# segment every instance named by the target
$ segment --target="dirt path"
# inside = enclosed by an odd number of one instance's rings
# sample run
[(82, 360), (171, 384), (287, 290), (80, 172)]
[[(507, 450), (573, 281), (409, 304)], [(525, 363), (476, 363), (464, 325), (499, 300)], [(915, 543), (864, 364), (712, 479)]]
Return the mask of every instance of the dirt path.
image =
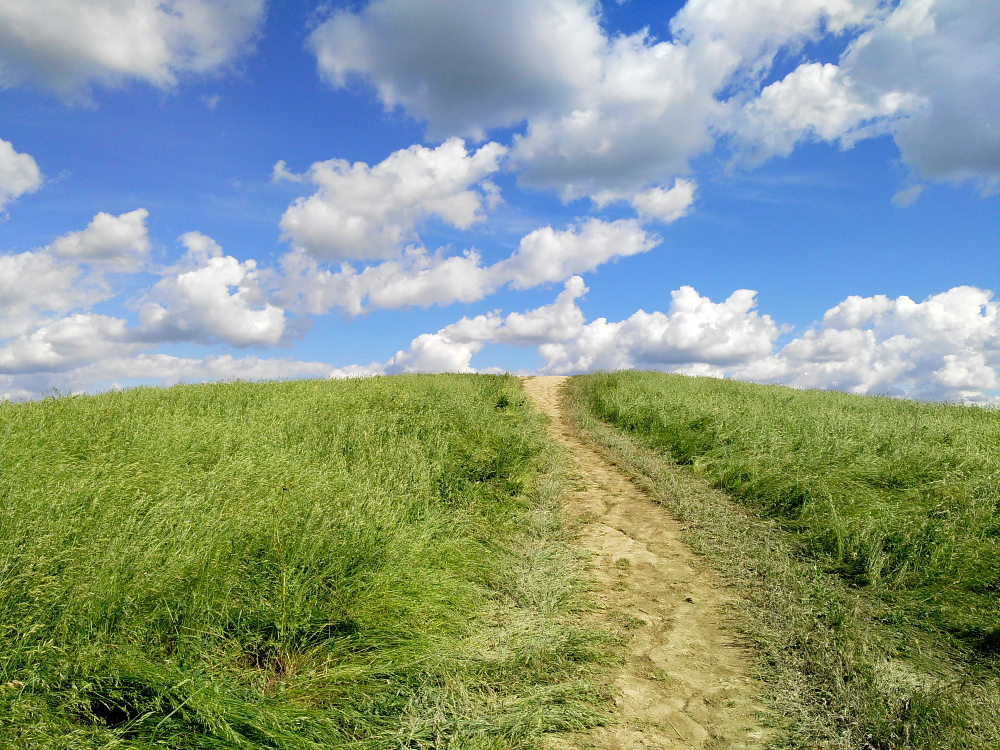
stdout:
[(680, 525), (587, 444), (572, 434), (562, 416), (558, 394), (565, 377), (536, 377), (525, 380), (525, 390), (543, 412), (551, 416), (551, 434), (574, 454), (582, 478), (567, 500), (568, 514), (587, 520), (578, 544), (594, 552), (595, 576), (600, 587), (597, 597), (602, 616), (624, 628), (630, 635), (628, 662), (617, 677), (617, 723), (585, 734), (552, 738), (552, 748), (598, 748), (610, 750), (682, 747), (701, 749), (762, 748), (767, 734), (756, 717), (761, 708), (753, 700), (754, 685), (745, 675), (741, 654), (718, 624), (725, 598), (709, 571), (692, 565), (692, 553), (679, 537)]

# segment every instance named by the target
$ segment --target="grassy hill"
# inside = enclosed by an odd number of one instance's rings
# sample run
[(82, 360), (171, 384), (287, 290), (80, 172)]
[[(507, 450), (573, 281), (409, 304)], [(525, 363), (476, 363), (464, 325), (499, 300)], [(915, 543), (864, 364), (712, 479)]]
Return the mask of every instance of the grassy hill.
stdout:
[[(545, 732), (588, 727), (605, 716), (601, 675), (619, 647), (580, 621), (585, 562), (567, 545), (559, 511), (564, 465), (514, 377), (448, 375), (145, 389), (0, 406), (0, 747), (34, 750), (109, 748), (504, 748), (536, 747)], [(986, 750), (1000, 743), (1000, 411), (627, 371), (573, 378), (567, 400), (581, 426), (686, 524), (687, 539), (735, 590), (732, 622), (753, 654), (786, 747), (873, 750), (932, 748)]]
[(513, 748), (532, 745), (541, 732), (585, 726), (597, 719), (599, 698), (587, 677), (606, 649), (600, 637), (575, 624), (580, 564), (566, 546), (559, 516), (560, 471), (539, 418), (527, 407), (517, 379), (491, 376), (411, 376), (336, 382), (240, 383), (140, 390), (0, 406), (0, 743), (11, 748), (355, 748), (438, 747)]
[(622, 464), (654, 490), (676, 515), (689, 522), (689, 538), (742, 594), (743, 602), (736, 618), (773, 688), (772, 701), (792, 720), (791, 745), (866, 748), (992, 748), (1000, 746), (1000, 411), (955, 405), (923, 403), (645, 372), (619, 372), (572, 379), (569, 394), (581, 426), (621, 458)]

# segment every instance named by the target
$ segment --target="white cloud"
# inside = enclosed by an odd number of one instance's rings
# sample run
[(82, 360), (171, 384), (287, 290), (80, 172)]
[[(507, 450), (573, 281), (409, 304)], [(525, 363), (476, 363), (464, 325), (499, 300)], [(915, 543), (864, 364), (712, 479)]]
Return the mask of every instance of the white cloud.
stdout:
[(4, 209), (10, 202), (24, 194), (36, 191), (43, 184), (43, 176), (37, 164), (31, 155), (17, 152), (13, 147), (12, 143), (0, 139), (0, 210)]
[(353, 74), (373, 84), (387, 107), (401, 106), (414, 116), (427, 121), (432, 138), (454, 133), (481, 135), (491, 127), (528, 122), (525, 136), (516, 138), (511, 157), (527, 185), (554, 189), (567, 199), (613, 191), (633, 196), (647, 186), (687, 171), (688, 159), (713, 147), (711, 127), (724, 111), (716, 94), (734, 86), (752, 91), (780, 49), (864, 22), (872, 15), (876, 0), (691, 0), (671, 23), (674, 41), (657, 41), (644, 32), (611, 38), (600, 28), (599, 5), (591, 0), (375, 0), (358, 12), (338, 11), (310, 38), (322, 72), (334, 85), (345, 86)]
[(736, 371), (735, 377), (764, 382), (778, 382), (805, 388), (834, 388), (862, 394), (877, 393), (931, 399), (984, 400), (981, 391), (1000, 389), (996, 368), (1000, 363), (1000, 308), (990, 292), (965, 285), (932, 296), (920, 304), (904, 296), (894, 300), (882, 295), (868, 298), (851, 297), (825, 314), (822, 324), (790, 342), (781, 351)]
[(346, 264), (336, 271), (321, 269), (313, 258), (301, 251), (289, 253), (283, 259), (285, 289), (280, 298), (285, 305), (297, 305), (311, 314), (323, 314), (333, 307), (339, 307), (352, 315), (375, 309), (396, 309), (413, 306), (425, 306), (479, 301), (506, 284), (515, 289), (526, 289), (547, 283), (560, 282), (575, 274), (591, 271), (609, 261), (647, 251), (659, 243), (659, 238), (646, 232), (635, 220), (602, 221), (597, 219), (588, 219), (564, 230), (543, 227), (526, 235), (511, 256), (490, 266), (484, 266), (478, 253), (471, 251), (459, 256), (446, 257), (440, 253), (432, 254), (419, 247), (410, 248), (398, 258), (358, 271)]
[(891, 203), (898, 208), (907, 208), (913, 205), (919, 198), (926, 186), (922, 184), (916, 184), (900, 190), (891, 198)]
[(654, 42), (643, 33), (607, 41), (595, 60), (600, 65), (596, 74), (577, 90), (575, 100), (566, 107), (543, 109), (529, 118), (525, 136), (516, 136), (510, 159), (513, 165), (522, 171), (521, 181), (528, 186), (553, 189), (566, 200), (599, 195), (608, 191), (633, 195), (651, 183), (664, 182), (672, 175), (688, 172), (688, 159), (712, 148), (713, 140), (708, 126), (719, 106), (711, 94), (723, 82), (717, 72), (711, 72), (706, 82), (706, 71), (698, 70), (688, 47), (670, 42)]
[(93, 283), (81, 284), (79, 278), (83, 270), (75, 264), (61, 262), (51, 252), (39, 250), (0, 256), (0, 341), (26, 332), (43, 316), (53, 313), (62, 314), (80, 305), (93, 303), (103, 297), (103, 288)]
[(958, 354), (947, 354), (942, 357), (944, 366), (934, 372), (932, 378), (934, 383), (949, 391), (992, 390), (1000, 389), (1000, 379), (995, 368), (987, 363), (985, 353), (966, 349)]
[(190, 232), (180, 238), (188, 249), (187, 262), (195, 267), (170, 274), (157, 283), (149, 292), (150, 301), (144, 302), (139, 311), (140, 327), (136, 335), (146, 341), (187, 341), (205, 344), (223, 342), (239, 346), (270, 346), (280, 342), (286, 330), (284, 311), (268, 302), (257, 278), (256, 262), (252, 260), (241, 262), (231, 256), (224, 256), (220, 247), (211, 239), (197, 232)]
[(575, 302), (589, 291), (581, 277), (573, 276), (565, 282), (564, 289), (552, 304), (521, 313), (513, 312), (505, 317), (492, 336), (493, 341), (509, 345), (524, 346), (538, 345), (553, 341), (564, 341), (579, 335), (584, 326), (585, 317)]
[[(281, 221), (282, 236), (318, 258), (327, 260), (386, 259), (396, 256), (404, 244), (416, 241), (416, 226), (428, 217), (436, 216), (446, 223), (460, 229), (467, 229), (484, 218), (481, 205), (496, 189), (491, 185), (482, 185), (486, 177), (496, 171), (506, 148), (491, 142), (472, 152), (467, 152), (463, 140), (452, 138), (433, 150), (417, 145), (395, 152), (374, 167), (362, 162), (350, 163), (337, 159), (313, 164), (306, 177), (320, 188), (311, 197), (298, 199), (288, 208)], [(282, 161), (275, 166), (275, 179), (300, 179), (290, 173)], [(479, 183), (481, 190), (473, 189)]]
[(837, 33), (868, 21), (877, 3), (873, 0), (690, 0), (671, 22), (673, 41), (655, 41), (646, 32), (607, 39), (600, 55), (601, 73), (581, 89), (572, 109), (549, 109), (529, 119), (526, 136), (516, 140), (510, 160), (525, 170), (522, 180), (527, 184), (555, 189), (566, 198), (600, 195), (602, 191), (637, 194), (649, 183), (665, 182), (667, 177), (687, 172), (689, 159), (712, 149), (715, 134), (728, 132), (726, 97), (744, 100), (755, 91), (781, 49), (795, 49), (827, 32)]
[(103, 212), (98, 213), (84, 230), (69, 233), (56, 239), (49, 248), (56, 256), (107, 265), (122, 271), (135, 270), (142, 264), (151, 247), (145, 222), (150, 213), (145, 209), (141, 208), (136, 210), (116, 216)]
[(448, 305), (457, 302), (474, 302), (495, 291), (487, 269), (482, 266), (480, 257), (475, 251), (459, 256), (445, 257), (439, 253), (431, 254), (422, 248), (411, 248), (404, 252), (402, 258), (363, 268), (360, 272), (346, 264), (336, 271), (320, 268), (314, 259), (302, 252), (291, 252), (282, 258), (284, 290), (278, 298), (283, 302), (311, 314), (324, 314), (337, 306), (352, 316), (375, 309), (397, 309), (414, 306)]
[(607, 222), (589, 218), (577, 226), (561, 231), (546, 227), (535, 230), (522, 239), (517, 250), (507, 259), (491, 267), (491, 274), (497, 283), (509, 283), (513, 289), (526, 289), (545, 283), (561, 281), (572, 275), (589, 271), (611, 260), (646, 252), (658, 244), (659, 238), (644, 232), (635, 220), (622, 220)]
[(670, 190), (657, 187), (632, 195), (609, 191), (603, 191), (591, 197), (598, 208), (617, 201), (628, 200), (643, 220), (655, 219), (665, 223), (671, 223), (689, 214), (698, 186), (693, 180), (677, 178)]
[[(526, 123), (525, 134), (516, 136), (509, 160), (526, 185), (556, 190), (565, 199), (616, 193), (630, 198), (687, 170), (690, 158), (712, 149), (717, 136), (728, 136), (737, 156), (753, 162), (789, 152), (803, 139), (837, 142), (846, 147), (863, 138), (892, 132), (908, 163), (925, 178), (980, 178), (987, 190), (995, 189), (1000, 173), (1000, 76), (1000, 5), (980, 0), (902, 0), (898, 5), (877, 0), (690, 0), (671, 21), (672, 40), (658, 41), (645, 32), (611, 38), (600, 28), (599, 5), (591, 0), (374, 0), (356, 12), (339, 10), (310, 37), (322, 73), (336, 86), (348, 85), (353, 76), (372, 84), (387, 107), (399, 106), (427, 124), (431, 138), (463, 133), (480, 137), (491, 128)], [(851, 42), (838, 64), (807, 60), (782, 79), (759, 90), (780, 51), (794, 53), (826, 35), (846, 35)]]
[[(1000, 98), (1000, 5), (972, 0), (904, 0), (876, 20), (851, 43), (838, 65), (806, 62), (782, 80), (768, 86), (744, 107), (742, 99), (733, 99), (729, 123), (722, 127), (734, 133), (740, 146), (758, 160), (789, 152), (804, 138), (840, 142), (849, 148), (856, 140), (892, 132), (906, 162), (922, 177), (941, 179), (979, 178), (988, 192), (1000, 177), (1000, 110), (992, 104)], [(897, 195), (896, 205), (910, 205), (920, 193), (916, 186)]]
[(138, 350), (140, 346), (129, 342), (129, 333), (124, 320), (101, 315), (80, 313), (45, 324), (8, 342), (0, 348), (0, 374), (11, 374), (34, 372), (59, 372), (104, 358)]
[(90, 307), (117, 294), (106, 276), (108, 272), (134, 272), (150, 247), (144, 223), (148, 213), (141, 209), (116, 217), (101, 212), (85, 230), (64, 235), (46, 248), (15, 255), (0, 256), (0, 343), (0, 373), (15, 374), (66, 372), (106, 360), (123, 360), (161, 342), (227, 343), (237, 346), (269, 346), (280, 343), (290, 332), (283, 310), (269, 303), (257, 279), (256, 263), (251, 260), (242, 262), (224, 254), (212, 239), (193, 231), (180, 238), (188, 250), (180, 266), (163, 271), (163, 279), (147, 292), (147, 299), (139, 310), (139, 327), (130, 327), (126, 320), (92, 313)]
[(386, 372), (391, 373), (429, 373), (452, 372), (466, 373), (475, 372), (470, 363), (473, 356), (485, 346), (484, 341), (455, 340), (444, 333), (440, 332), (433, 334), (423, 334), (414, 339), (407, 350), (398, 352), (386, 365)]
[(728, 126), (735, 134), (736, 140), (752, 159), (761, 160), (777, 155), (788, 155), (799, 141), (809, 138), (817, 140), (840, 141), (845, 147), (862, 137), (888, 132), (897, 116), (908, 115), (917, 109), (922, 101), (918, 96), (897, 91), (891, 91), (877, 96), (861, 91), (841, 68), (834, 64), (804, 63), (781, 80), (765, 87), (756, 99), (734, 111), (734, 122)]
[(375, 0), (358, 13), (338, 11), (312, 34), (310, 41), (322, 73), (336, 86), (346, 86), (352, 74), (363, 76), (375, 86), (387, 107), (403, 106), (417, 118), (429, 120), (432, 138), (458, 134), (481, 138), (485, 129), (515, 124), (548, 108), (572, 106), (580, 90), (601, 73), (599, 55), (606, 42), (594, 18), (595, 4), (586, 0)]
[(628, 368), (655, 369), (701, 376), (728, 377), (807, 388), (836, 389), (862, 394), (879, 393), (923, 399), (946, 399), (985, 403), (1000, 402), (990, 391), (1000, 391), (1000, 306), (987, 290), (960, 286), (917, 303), (906, 297), (850, 297), (827, 312), (821, 325), (788, 342), (778, 353), (772, 353), (779, 334), (787, 330), (756, 310), (755, 291), (737, 290), (725, 302), (715, 303), (688, 286), (672, 292), (672, 302), (667, 312), (637, 312), (626, 320), (611, 323), (602, 317), (587, 324), (576, 300), (588, 291), (581, 278), (573, 276), (553, 304), (503, 317), (498, 312), (462, 319), (432, 334), (422, 334), (385, 364), (385, 372), (473, 372), (472, 358), (490, 343), (538, 347), (542, 373), (571, 374)]
[(759, 315), (755, 310), (755, 292), (740, 289), (722, 303), (714, 303), (687, 286), (672, 293), (673, 301), (667, 313), (639, 311), (624, 322), (611, 323), (602, 318), (588, 324), (576, 301), (588, 291), (581, 277), (575, 276), (566, 281), (565, 288), (551, 305), (502, 317), (498, 312), (462, 319), (434, 333), (418, 336), (407, 350), (398, 352), (385, 366), (386, 372), (472, 372), (471, 359), (489, 343), (536, 347), (545, 361), (539, 372), (559, 374), (579, 373), (602, 369), (643, 367), (721, 376), (725, 370), (768, 356), (781, 330), (768, 315)]
[(144, 222), (148, 214), (144, 208), (117, 216), (99, 212), (85, 230), (70, 233), (58, 238), (48, 247), (18, 254), (0, 255), (0, 341), (27, 333), (43, 322), (49, 323), (77, 308), (88, 307), (115, 294), (104, 275), (109, 272), (130, 272), (138, 269), (149, 249), (149, 240)]
[(587, 372), (598, 369), (617, 369), (635, 367), (677, 370), (681, 366), (701, 365), (714, 374), (732, 366), (757, 360), (770, 353), (781, 329), (770, 317), (756, 313), (756, 293), (750, 290), (737, 290), (723, 303), (713, 303), (709, 298), (700, 296), (693, 288), (686, 286), (672, 293), (672, 301), (667, 313), (638, 311), (627, 320), (615, 323), (600, 318), (585, 326), (578, 338), (543, 344), (538, 351), (547, 360), (541, 371), (556, 374)]
[(673, 187), (668, 190), (659, 187), (655, 187), (634, 197), (631, 202), (642, 217), (656, 219), (665, 223), (671, 223), (687, 215), (694, 201), (696, 190), (696, 183), (691, 180), (677, 179)]
[(114, 86), (132, 78), (163, 87), (175, 84), (178, 74), (207, 72), (225, 66), (250, 47), (264, 18), (265, 0), (78, 0), (1, 0), (0, 5), (0, 84), (10, 86), (29, 80), (68, 95), (78, 92), (92, 81)]
[(856, 40), (840, 64), (859, 84), (876, 93), (900, 91), (921, 99), (924, 105), (895, 125), (895, 137), (906, 162), (924, 177), (940, 179), (980, 178), (988, 182), (1000, 178), (1000, 109), (996, 106), (1000, 93), (1000, 4), (975, 0), (902, 0), (886, 20)]
[(423, 334), (412, 341), (408, 350), (398, 352), (385, 366), (385, 372), (472, 372), (471, 359), (488, 343), (503, 343), (521, 346), (536, 345), (553, 340), (562, 340), (578, 335), (583, 327), (584, 317), (574, 301), (588, 291), (582, 279), (575, 275), (567, 281), (564, 289), (553, 304), (522, 313), (512, 313), (505, 318), (496, 313), (461, 319), (433, 334)]

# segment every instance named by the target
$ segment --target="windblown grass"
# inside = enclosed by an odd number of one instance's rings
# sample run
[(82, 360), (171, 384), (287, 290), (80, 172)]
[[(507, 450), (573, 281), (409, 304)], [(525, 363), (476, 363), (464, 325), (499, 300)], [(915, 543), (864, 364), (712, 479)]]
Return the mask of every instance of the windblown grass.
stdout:
[(414, 748), (433, 747), (510, 748), (534, 746), (542, 732), (584, 727), (599, 719), (601, 698), (587, 678), (607, 649), (599, 636), (571, 623), (580, 587), (578, 562), (564, 542), (559, 516), (560, 470), (538, 417), (530, 411), (516, 379), (496, 376), (409, 376), (338, 382), (239, 383), (137, 390), (0, 407), (0, 742), (16, 748)]
[(791, 745), (869, 748), (994, 748), (1000, 741), (1000, 412), (974, 407), (913, 402), (642, 372), (620, 372), (572, 379), (570, 399), (583, 428), (619, 455), (627, 468), (648, 483), (674, 513), (689, 523), (691, 540), (743, 595), (736, 621), (758, 653), (776, 706), (792, 720), (787, 739)]

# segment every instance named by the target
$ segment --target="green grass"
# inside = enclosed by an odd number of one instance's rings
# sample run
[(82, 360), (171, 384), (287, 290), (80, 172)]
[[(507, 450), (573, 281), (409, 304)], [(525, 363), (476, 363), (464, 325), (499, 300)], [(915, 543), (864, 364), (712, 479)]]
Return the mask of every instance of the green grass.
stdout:
[(793, 746), (871, 748), (995, 748), (1000, 741), (1000, 412), (976, 407), (923, 403), (643, 372), (623, 372), (574, 378), (569, 396), (582, 428), (624, 460), (689, 528), (689, 539), (742, 595), (734, 615), (770, 684), (772, 702), (789, 720), (785, 741)]
[(543, 732), (581, 728), (601, 719), (602, 697), (590, 677), (608, 652), (604, 637), (577, 625), (583, 565), (567, 547), (559, 513), (563, 476), (539, 417), (528, 408), (516, 378), (494, 376), (408, 376), (362, 380), (181, 386), (0, 406), (0, 743), (10, 748), (514, 748), (535, 746)]

